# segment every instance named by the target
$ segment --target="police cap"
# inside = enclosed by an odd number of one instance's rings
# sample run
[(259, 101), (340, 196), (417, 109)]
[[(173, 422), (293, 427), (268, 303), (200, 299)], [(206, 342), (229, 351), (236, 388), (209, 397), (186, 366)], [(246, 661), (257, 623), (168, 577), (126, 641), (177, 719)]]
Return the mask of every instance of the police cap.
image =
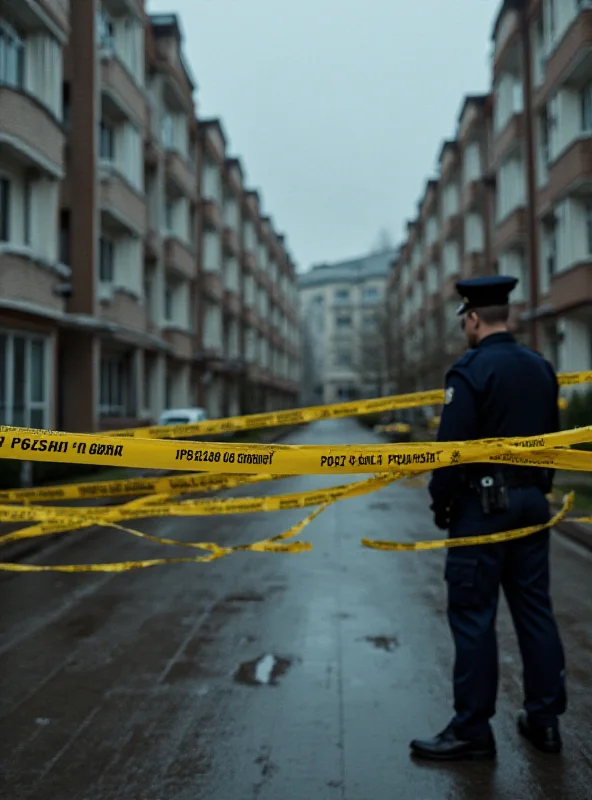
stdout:
[(457, 311), (457, 315), (461, 315), (472, 309), (509, 304), (508, 296), (518, 283), (518, 279), (510, 276), (497, 275), (464, 280), (456, 283), (456, 288), (462, 298), (462, 302)]

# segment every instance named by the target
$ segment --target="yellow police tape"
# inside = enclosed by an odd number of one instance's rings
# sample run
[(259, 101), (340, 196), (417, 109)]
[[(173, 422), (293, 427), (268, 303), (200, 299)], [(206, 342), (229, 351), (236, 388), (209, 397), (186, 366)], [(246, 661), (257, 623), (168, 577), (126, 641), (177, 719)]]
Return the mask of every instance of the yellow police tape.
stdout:
[[(298, 425), (318, 420), (344, 418), (426, 406), (441, 405), (444, 401), (444, 389), (424, 391), (363, 400), (298, 408), (274, 412), (245, 415), (193, 423), (174, 425), (140, 427), (103, 432), (97, 435), (103, 437), (132, 437), (148, 439), (175, 439), (194, 436), (200, 436), (244, 430), (253, 430), (273, 427)], [(592, 382), (592, 370), (582, 372), (562, 373), (557, 376), (560, 387)], [(559, 406), (564, 408), (565, 399), (559, 399)], [(17, 430), (5, 427), (4, 430)], [(19, 430), (34, 430), (23, 428)]]
[(212, 473), (192, 473), (187, 475), (155, 478), (140, 478), (94, 482), (88, 482), (24, 489), (19, 489), (0, 491), (0, 503), (38, 503), (63, 500), (109, 498), (166, 493), (172, 496), (192, 493), (216, 492), (226, 489), (239, 487), (245, 484), (280, 480), (290, 476), (274, 475), (228, 475)]
[(501, 438), (456, 442), (431, 442), (381, 445), (296, 445), (232, 444), (217, 442), (197, 443), (114, 437), (107, 442), (104, 437), (94, 434), (73, 434), (49, 431), (36, 431), (0, 428), (0, 458), (186, 471), (189, 464), (205, 472), (228, 474), (268, 474), (291, 475), (375, 473), (397, 471), (406, 473), (431, 471), (442, 467), (468, 463), (487, 462), (587, 471), (592, 467), (592, 452), (569, 449), (568, 445), (592, 441), (592, 425), (542, 436)]
[(364, 538), (360, 541), (364, 547), (385, 551), (416, 551), (499, 543), (525, 537), (552, 527), (564, 519), (567, 513), (573, 504), (574, 492), (565, 495), (562, 507), (547, 523), (491, 534), (460, 537), (441, 540), (425, 540), (408, 543)]
[[(444, 389), (439, 389), (357, 401), (298, 408), (268, 413), (238, 416), (227, 418), (174, 426), (153, 426), (105, 432), (104, 436), (130, 436), (142, 438), (181, 438), (185, 436), (198, 436), (242, 430), (252, 430), (286, 425), (290, 426), (323, 419), (333, 419), (365, 415), (425, 406), (439, 405), (444, 402)], [(558, 380), (560, 386), (574, 385), (592, 382), (592, 371), (559, 373)], [(566, 401), (560, 399), (560, 406)]]
[[(14, 523), (45, 521), (51, 523), (40, 536), (54, 533), (53, 527), (104, 525), (130, 519), (181, 516), (204, 516), (266, 512), (299, 508), (327, 503), (371, 493), (403, 477), (398, 473), (389, 473), (364, 480), (326, 489), (272, 496), (244, 498), (228, 498), (220, 500), (204, 500), (170, 503), (154, 498), (150, 504), (133, 502), (122, 506), (103, 508), (84, 508), (33, 506), (22, 507), (0, 506), (0, 521)], [(0, 537), (0, 545), (32, 536), (28, 529), (6, 534)]]
[[(251, 544), (228, 547), (221, 547), (214, 543), (192, 543), (158, 537), (132, 530), (116, 524), (103, 521), (102, 523), (131, 534), (157, 543), (208, 550), (211, 555), (188, 558), (172, 558), (85, 565), (40, 565), (18, 564), (8, 562), (0, 563), (0, 570), (19, 572), (119, 572), (168, 564), (207, 562), (241, 551), (264, 552), (307, 552), (313, 549), (311, 543), (300, 543), (282, 544), (281, 541), (292, 538), (337, 499), (332, 498), (287, 531), (274, 537)], [(573, 492), (565, 496), (562, 508), (547, 523), (493, 534), (469, 536), (443, 540), (426, 540), (409, 543), (374, 540), (363, 538), (360, 543), (367, 548), (388, 551), (415, 551), (479, 545), (503, 542), (525, 537), (552, 527), (562, 520), (573, 504)], [(588, 521), (592, 522), (592, 518), (582, 518), (577, 521)]]
[(54, 572), (67, 573), (90, 572), (121, 572), (171, 564), (209, 562), (240, 551), (296, 553), (312, 551), (312, 544), (305, 542), (282, 544), (282, 540), (295, 537), (325, 509), (327, 505), (323, 505), (287, 531), (274, 537), (250, 544), (230, 547), (221, 547), (213, 543), (187, 543), (161, 539), (110, 523), (109, 526), (137, 536), (166, 544), (174, 544), (211, 551), (209, 555), (183, 558), (165, 558), (124, 562), (65, 565), (36, 565), (6, 562), (0, 562), (0, 571), (21, 572)]

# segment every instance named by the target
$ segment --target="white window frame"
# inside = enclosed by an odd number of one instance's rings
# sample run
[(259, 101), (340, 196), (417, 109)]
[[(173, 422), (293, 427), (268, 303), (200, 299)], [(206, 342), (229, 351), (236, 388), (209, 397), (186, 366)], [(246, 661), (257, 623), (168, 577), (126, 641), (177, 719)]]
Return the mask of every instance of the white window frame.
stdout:
[[(8, 86), (14, 88), (23, 89), (25, 83), (24, 76), (25, 72), (24, 63), (24, 42), (15, 29), (5, 21), (0, 19), (0, 85)], [(13, 58), (13, 63), (9, 65), (9, 58)], [(13, 74), (9, 75), (11, 69)]]
[(592, 200), (585, 203), (584, 211), (585, 213), (586, 237), (587, 246), (588, 250), (588, 254), (592, 256)]
[(113, 50), (115, 44), (114, 29), (113, 22), (109, 14), (104, 8), (100, 8), (97, 14), (97, 41), (100, 49), (109, 50)]
[[(3, 401), (5, 412), (4, 419), (0, 418), (0, 424), (15, 425), (13, 400), (14, 392), (14, 339), (21, 338), (25, 340), (24, 393), (24, 427), (31, 427), (30, 421), (31, 412), (40, 410), (43, 414), (42, 429), (49, 429), (52, 375), (51, 365), (53, 349), (50, 337), (16, 329), (8, 329), (0, 328), (0, 337), (6, 337), (4, 388), (4, 396)], [(40, 342), (43, 346), (43, 361), (42, 370), (43, 400), (31, 400), (31, 351), (32, 343)]]
[[(116, 133), (115, 126), (108, 120), (102, 118), (99, 122), (99, 160), (104, 163), (113, 164), (116, 159)], [(106, 138), (107, 140), (109, 153), (106, 156), (103, 151), (103, 144)]]
[[(105, 234), (101, 234), (99, 240), (99, 283), (106, 284), (112, 285), (115, 281), (115, 244), (114, 240)], [(110, 276), (104, 278), (103, 269), (103, 244), (109, 247), (111, 253)]]
[(581, 130), (585, 133), (592, 133), (592, 81), (590, 81), (580, 90)]
[[(126, 375), (127, 366), (125, 353), (117, 354), (107, 354), (101, 354), (99, 366), (99, 414), (104, 417), (126, 417), (128, 413), (130, 381), (134, 378), (130, 375)], [(116, 403), (111, 396), (113, 392), (113, 385), (105, 387), (104, 382), (106, 370), (113, 371), (109, 376), (110, 383), (115, 376), (116, 382), (121, 381), (121, 385), (115, 387), (115, 394), (119, 396)], [(108, 396), (105, 403), (104, 390), (106, 389)]]
[(12, 184), (11, 180), (4, 175), (0, 174), (0, 243), (7, 243), (11, 241), (11, 206)]
[(169, 280), (167, 280), (165, 284), (164, 301), (164, 317), (167, 322), (172, 322), (174, 319), (176, 287), (174, 283)]

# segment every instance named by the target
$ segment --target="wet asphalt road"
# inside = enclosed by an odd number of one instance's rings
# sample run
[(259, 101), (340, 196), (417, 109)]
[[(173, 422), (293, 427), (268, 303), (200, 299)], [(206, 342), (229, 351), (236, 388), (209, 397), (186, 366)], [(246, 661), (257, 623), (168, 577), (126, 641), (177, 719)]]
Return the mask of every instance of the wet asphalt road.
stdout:
[[(554, 597), (568, 658), (569, 710), (563, 720), (564, 754), (544, 757), (516, 735), (515, 714), (521, 703), (521, 666), (505, 602), (501, 603), (499, 626), (501, 673), (498, 713), (493, 723), (498, 743), (498, 762), (440, 765), (411, 761), (408, 740), (439, 731), (450, 719), (452, 650), (444, 610), (443, 551), (390, 554), (361, 548), (361, 536), (408, 539), (438, 537), (427, 508), (425, 490), (393, 485), (376, 494), (337, 503), (317, 518), (299, 537), (314, 544), (314, 552), (296, 555), (239, 553), (210, 564), (168, 566), (116, 575), (1, 575), (0, 646), (0, 797), (33, 800), (335, 800), (537, 798), (587, 800), (592, 797), (592, 555), (555, 534), (553, 558)], [(234, 544), (276, 534), (307, 515), (304, 510), (236, 517), (145, 521), (136, 527), (165, 536)], [(73, 533), (34, 558), (39, 563), (73, 563), (192, 554), (139, 541), (118, 531)], [(290, 436), (286, 442), (375, 442), (377, 437), (352, 420), (317, 423)], [(294, 491), (344, 481), (312, 476), (233, 491), (234, 495)], [(252, 685), (258, 658), (257, 678), (272, 682)]]

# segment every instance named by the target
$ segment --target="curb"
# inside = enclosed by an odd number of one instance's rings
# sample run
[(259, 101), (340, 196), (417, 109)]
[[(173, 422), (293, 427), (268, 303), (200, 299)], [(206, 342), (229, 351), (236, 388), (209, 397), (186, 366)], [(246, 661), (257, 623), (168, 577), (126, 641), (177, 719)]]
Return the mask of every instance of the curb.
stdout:
[[(42, 551), (48, 547), (53, 546), (61, 540), (70, 535), (69, 531), (54, 535), (19, 541), (7, 545), (0, 551), (0, 561), (7, 562), (19, 562)], [(101, 507), (126, 503), (130, 498), (100, 498), (94, 499), (85, 507)], [(134, 477), (138, 478), (151, 477), (166, 477), (179, 473), (175, 470), (158, 470), (148, 469)], [(283, 438), (293, 431), (296, 427), (301, 428), (305, 426), (299, 425), (281, 429), (275, 434), (269, 437), (265, 437), (265, 443), (273, 443)], [(89, 527), (81, 533), (81, 537), (90, 533), (93, 529)]]

